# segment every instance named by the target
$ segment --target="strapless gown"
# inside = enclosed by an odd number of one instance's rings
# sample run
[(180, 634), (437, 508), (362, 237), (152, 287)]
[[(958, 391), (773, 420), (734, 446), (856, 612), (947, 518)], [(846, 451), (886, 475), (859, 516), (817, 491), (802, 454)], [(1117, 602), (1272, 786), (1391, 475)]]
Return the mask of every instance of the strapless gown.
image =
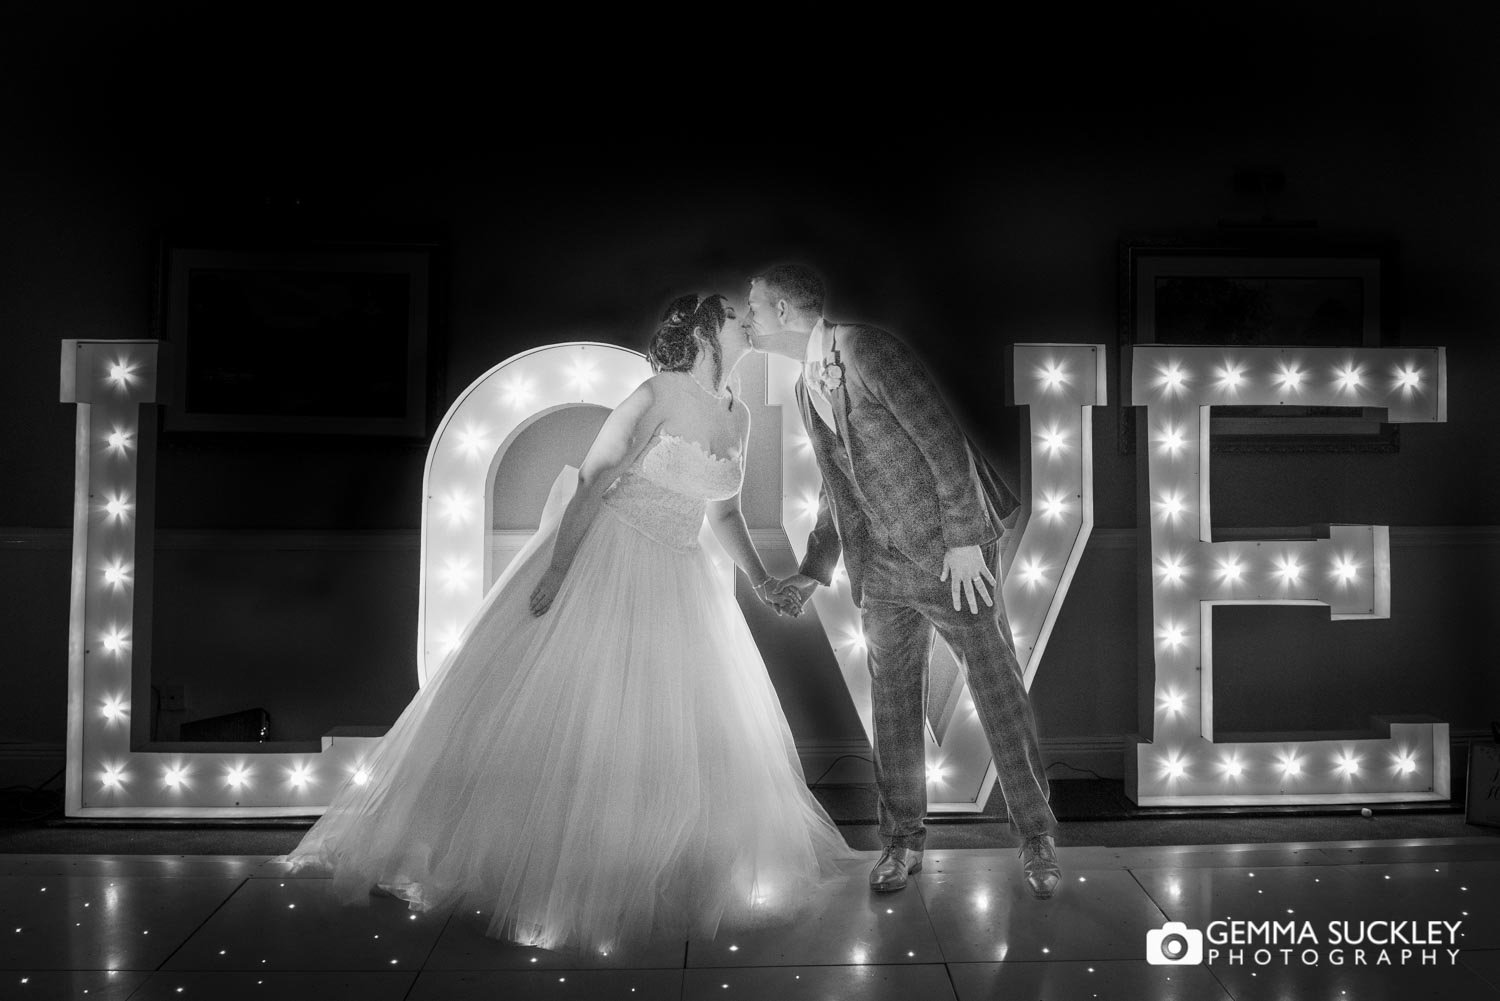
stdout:
[(699, 543), (707, 501), (735, 495), (743, 479), (743, 461), (718, 457), (682, 437), (658, 436), (608, 491), (547, 614), (531, 616), (528, 597), (550, 559), (561, 511), (577, 478), (550, 498), (540, 528), (496, 582), (455, 646), (370, 755), (365, 784), (346, 780), (295, 850), (277, 861), (330, 874), (334, 894), (345, 903), (367, 902), (376, 885), (423, 911), (459, 904), (492, 909), (487, 934), (540, 947), (623, 950), (651, 936), (713, 936), (722, 922), (746, 926), (789, 919), (808, 903), (843, 860), (857, 857), (808, 789), (784, 714), (740, 609)]

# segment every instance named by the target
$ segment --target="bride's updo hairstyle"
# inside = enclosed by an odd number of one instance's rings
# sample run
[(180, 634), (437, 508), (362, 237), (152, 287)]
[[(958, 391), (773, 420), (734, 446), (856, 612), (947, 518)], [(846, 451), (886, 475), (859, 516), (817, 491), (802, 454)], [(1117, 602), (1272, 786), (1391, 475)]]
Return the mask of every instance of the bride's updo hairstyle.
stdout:
[(653, 372), (689, 372), (698, 359), (700, 351), (707, 349), (712, 359), (713, 384), (717, 385), (722, 375), (722, 350), (717, 336), (725, 321), (725, 297), (718, 295), (700, 296), (689, 294), (673, 300), (649, 343), (646, 353)]

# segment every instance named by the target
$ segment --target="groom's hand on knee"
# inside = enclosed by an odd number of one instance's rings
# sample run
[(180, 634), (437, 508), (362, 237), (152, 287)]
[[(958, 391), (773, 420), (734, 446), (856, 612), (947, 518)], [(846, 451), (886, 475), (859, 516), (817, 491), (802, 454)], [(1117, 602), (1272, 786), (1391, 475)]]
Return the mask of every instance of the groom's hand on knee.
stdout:
[(976, 591), (986, 607), (994, 607), (989, 587), (995, 585), (995, 577), (986, 564), (981, 546), (968, 546), (947, 549), (940, 579), (950, 583), (954, 611), (961, 611), (961, 593), (973, 615), (979, 612)]

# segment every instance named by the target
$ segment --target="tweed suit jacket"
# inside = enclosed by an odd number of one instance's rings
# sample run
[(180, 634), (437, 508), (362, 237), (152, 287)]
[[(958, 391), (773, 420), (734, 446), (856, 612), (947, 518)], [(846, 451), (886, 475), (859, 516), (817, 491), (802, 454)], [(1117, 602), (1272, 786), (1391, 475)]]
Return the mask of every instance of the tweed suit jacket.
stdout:
[(865, 568), (872, 545), (895, 549), (939, 578), (947, 549), (985, 544), (998, 538), (1002, 522), (1020, 503), (958, 426), (918, 358), (896, 337), (878, 328), (854, 324), (825, 325), (828, 346), (823, 362), (842, 367), (842, 383), (828, 389), (838, 433), (837, 438), (815, 412), (803, 377), (796, 384), (797, 401), (822, 475), (817, 520), (799, 571), (827, 585), (842, 552), (856, 605), (861, 603)]

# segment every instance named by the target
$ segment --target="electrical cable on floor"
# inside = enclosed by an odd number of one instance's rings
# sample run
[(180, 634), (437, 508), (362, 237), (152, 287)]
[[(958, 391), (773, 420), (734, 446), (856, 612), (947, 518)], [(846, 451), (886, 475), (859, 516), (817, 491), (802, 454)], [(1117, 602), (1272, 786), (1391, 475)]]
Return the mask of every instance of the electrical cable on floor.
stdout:
[(862, 755), (851, 753), (839, 755), (818, 778), (811, 783), (809, 783), (809, 787), (816, 787), (833, 769), (839, 762), (847, 758), (855, 758), (873, 765), (873, 760)]
[(1053, 766), (1060, 766), (1071, 769), (1074, 771), (1085, 773), (1101, 781), (1110, 781), (1106, 777), (1090, 769), (1074, 765), (1061, 760), (1051, 762), (1046, 766), (1046, 770), (1050, 770)]
[[(16, 785), (0, 788), (0, 793), (18, 792), (26, 794), (26, 799), (22, 799), (18, 805), (18, 813), (21, 819), (29, 822), (44, 819), (58, 812), (62, 806), (56, 791), (44, 791), (46, 786), (65, 773), (65, 766), (36, 786)], [(27, 799), (43, 795), (52, 797), (49, 807), (39, 812), (30, 811), (26, 807)]]

